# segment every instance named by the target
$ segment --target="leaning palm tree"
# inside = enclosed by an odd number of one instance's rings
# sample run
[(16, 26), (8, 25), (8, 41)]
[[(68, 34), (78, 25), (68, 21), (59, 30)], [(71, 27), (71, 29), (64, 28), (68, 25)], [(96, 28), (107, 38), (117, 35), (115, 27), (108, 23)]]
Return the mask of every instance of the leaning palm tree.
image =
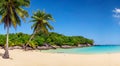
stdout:
[(33, 22), (33, 25), (31, 27), (33, 30), (34, 28), (33, 33), (26, 45), (25, 48), (25, 50), (30, 41), (34, 38), (35, 34), (37, 34), (41, 32), (47, 34), (48, 34), (49, 29), (50, 30), (53, 30), (54, 29), (50, 24), (49, 22), (50, 20), (54, 22), (55, 21), (51, 15), (52, 14), (48, 14), (44, 12), (46, 11), (41, 11), (39, 9), (36, 13), (35, 11), (32, 17), (30, 18), (34, 19), (29, 22)]
[(10, 45), (8, 44), (9, 38), (9, 29), (12, 25), (16, 30), (17, 25), (21, 25), (20, 17), (21, 18), (24, 20), (25, 20), (25, 17), (28, 17), (28, 12), (23, 9), (23, 7), (28, 7), (30, 4), (30, 0), (0, 0), (0, 11), (1, 19), (0, 23), (3, 23), (5, 28), (7, 29), (7, 34), (5, 48), (5, 52), (3, 56), (4, 59), (8, 59), (9, 57), (8, 46)]

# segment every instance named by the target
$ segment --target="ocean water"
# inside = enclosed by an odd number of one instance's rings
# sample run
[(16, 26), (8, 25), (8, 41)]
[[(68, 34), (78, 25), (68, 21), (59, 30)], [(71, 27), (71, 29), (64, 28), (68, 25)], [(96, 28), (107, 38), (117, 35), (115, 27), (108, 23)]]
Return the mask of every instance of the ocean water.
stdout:
[(102, 45), (100, 46), (96, 46), (88, 47), (78, 48), (64, 49), (56, 49), (46, 50), (42, 50), (42, 52), (53, 53), (60, 53), (73, 54), (100, 54), (113, 53), (120, 53), (120, 46), (108, 45)]

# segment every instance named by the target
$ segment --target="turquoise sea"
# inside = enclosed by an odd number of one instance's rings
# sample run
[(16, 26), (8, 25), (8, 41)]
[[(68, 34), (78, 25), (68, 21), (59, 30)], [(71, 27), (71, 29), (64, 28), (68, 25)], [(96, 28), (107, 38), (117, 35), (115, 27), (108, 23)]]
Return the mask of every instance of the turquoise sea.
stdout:
[(65, 49), (55, 49), (51, 50), (53, 49), (49, 50), (42, 50), (42, 52), (53, 53), (60, 53), (73, 54), (101, 54), (106, 53), (104, 54), (109, 53), (120, 53), (120, 46), (110, 45), (101, 45), (99, 46), (85, 47), (81, 48), (77, 48)]

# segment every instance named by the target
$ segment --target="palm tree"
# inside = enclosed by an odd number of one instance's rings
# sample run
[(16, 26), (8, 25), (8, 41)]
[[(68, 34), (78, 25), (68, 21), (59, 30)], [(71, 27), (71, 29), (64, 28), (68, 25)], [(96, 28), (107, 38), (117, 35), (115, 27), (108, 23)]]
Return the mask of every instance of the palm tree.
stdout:
[(5, 28), (7, 28), (7, 35), (6, 39), (5, 52), (3, 56), (4, 59), (8, 59), (9, 57), (8, 46), (10, 45), (8, 44), (9, 38), (9, 29), (12, 25), (16, 30), (17, 25), (21, 25), (20, 17), (21, 18), (24, 20), (25, 20), (25, 17), (28, 17), (28, 12), (23, 9), (23, 7), (28, 7), (30, 4), (30, 0), (0, 0), (0, 14), (2, 17), (1, 16), (1, 21), (0, 22), (3, 23)]
[(44, 12), (46, 11), (42, 11), (38, 10), (36, 13), (35, 11), (32, 17), (30, 18), (34, 19), (30, 21), (34, 23), (33, 24), (31, 27), (33, 30), (34, 28), (33, 33), (31, 37), (27, 43), (25, 47), (25, 50), (30, 41), (34, 38), (35, 34), (39, 33), (40, 32), (47, 34), (48, 34), (48, 30), (53, 30), (54, 29), (50, 24), (49, 22), (50, 20), (54, 22), (55, 21), (51, 15), (52, 14), (48, 14)]

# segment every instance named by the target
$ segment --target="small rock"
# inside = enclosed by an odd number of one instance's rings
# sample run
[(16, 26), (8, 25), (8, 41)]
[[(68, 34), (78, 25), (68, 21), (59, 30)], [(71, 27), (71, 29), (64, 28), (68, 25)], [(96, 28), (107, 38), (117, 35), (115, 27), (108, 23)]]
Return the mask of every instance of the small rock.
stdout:
[(15, 46), (12, 48), (17, 49), (21, 49), (23, 48), (19, 46)]
[(12, 47), (7, 48), (10, 50), (11, 50), (15, 49)]
[(40, 50), (48, 50), (50, 48), (43, 46), (38, 46), (37, 49)]

